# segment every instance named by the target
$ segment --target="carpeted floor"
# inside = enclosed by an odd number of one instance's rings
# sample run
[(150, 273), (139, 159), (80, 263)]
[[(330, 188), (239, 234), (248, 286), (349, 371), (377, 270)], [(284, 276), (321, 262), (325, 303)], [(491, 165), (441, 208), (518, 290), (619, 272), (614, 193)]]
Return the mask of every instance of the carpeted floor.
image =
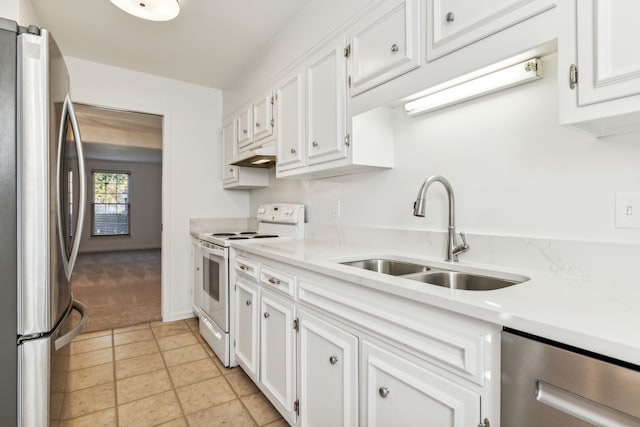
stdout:
[(127, 251), (79, 254), (72, 278), (72, 290), (75, 298), (86, 304), (89, 310), (89, 320), (84, 332), (98, 331), (125, 327), (133, 325), (161, 320), (161, 250)]

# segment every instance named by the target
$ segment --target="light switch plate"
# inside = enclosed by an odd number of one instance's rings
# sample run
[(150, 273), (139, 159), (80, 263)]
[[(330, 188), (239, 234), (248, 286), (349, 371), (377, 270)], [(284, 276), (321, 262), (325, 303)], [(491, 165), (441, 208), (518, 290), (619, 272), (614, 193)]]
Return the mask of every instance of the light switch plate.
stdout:
[(616, 228), (640, 228), (640, 193), (616, 193)]

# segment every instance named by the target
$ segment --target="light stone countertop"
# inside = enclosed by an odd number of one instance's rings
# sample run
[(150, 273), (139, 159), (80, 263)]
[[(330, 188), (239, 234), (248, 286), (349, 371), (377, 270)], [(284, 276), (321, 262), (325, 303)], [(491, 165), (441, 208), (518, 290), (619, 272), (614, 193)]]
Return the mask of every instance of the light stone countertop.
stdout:
[(362, 245), (337, 244), (308, 238), (304, 240), (294, 240), (264, 243), (233, 242), (232, 246), (240, 250), (354, 283), (486, 321), (526, 332), (631, 363), (640, 366), (640, 282), (622, 283), (613, 287), (608, 280), (558, 274), (465, 261), (462, 256), (457, 266), (471, 270), (482, 269), (527, 276), (530, 280), (510, 287), (491, 291), (474, 291), (454, 290), (342, 265), (336, 261), (386, 257), (440, 266), (446, 265), (442, 258), (425, 256), (417, 251), (404, 252), (396, 250), (389, 250), (387, 245), (366, 244)]

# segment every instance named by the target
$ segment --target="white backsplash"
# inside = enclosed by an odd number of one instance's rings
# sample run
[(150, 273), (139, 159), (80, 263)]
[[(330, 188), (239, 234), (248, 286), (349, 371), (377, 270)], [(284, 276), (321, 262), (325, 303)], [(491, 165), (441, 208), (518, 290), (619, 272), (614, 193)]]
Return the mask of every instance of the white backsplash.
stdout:
[(236, 231), (255, 230), (257, 227), (257, 222), (256, 218), (192, 218), (190, 221), (190, 232), (193, 234), (212, 232), (229, 231)]
[[(470, 247), (469, 251), (460, 255), (460, 262), (478, 263), (498, 267), (505, 267), (527, 271), (536, 271), (556, 275), (567, 276), (595, 281), (606, 280), (612, 286), (640, 286), (636, 265), (640, 259), (640, 244), (575, 241), (520, 237), (465, 234)], [(305, 238), (332, 245), (345, 246), (385, 248), (388, 253), (410, 253), (445, 259), (447, 233), (420, 230), (380, 228), (331, 224), (306, 224)]]

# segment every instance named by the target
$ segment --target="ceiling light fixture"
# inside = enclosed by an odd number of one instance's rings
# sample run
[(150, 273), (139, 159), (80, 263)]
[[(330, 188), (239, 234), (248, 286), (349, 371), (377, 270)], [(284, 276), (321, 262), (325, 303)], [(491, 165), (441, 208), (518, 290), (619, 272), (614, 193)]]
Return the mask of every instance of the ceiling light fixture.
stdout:
[(413, 101), (407, 102), (404, 106), (405, 111), (411, 116), (443, 108), (488, 94), (529, 82), (541, 78), (541, 61), (535, 57), (528, 60), (460, 83), (435, 91)]
[(122, 10), (132, 15), (146, 20), (159, 21), (167, 21), (175, 18), (179, 14), (180, 9), (178, 0), (111, 0), (112, 3)]

